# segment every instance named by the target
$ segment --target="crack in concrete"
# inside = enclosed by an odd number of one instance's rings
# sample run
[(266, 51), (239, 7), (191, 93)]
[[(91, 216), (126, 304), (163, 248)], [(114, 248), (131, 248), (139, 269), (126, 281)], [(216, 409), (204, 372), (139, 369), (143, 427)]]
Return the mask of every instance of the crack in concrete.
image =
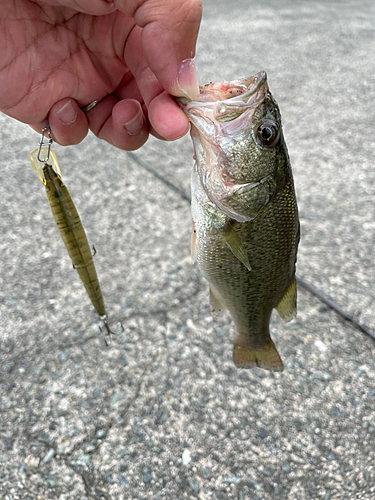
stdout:
[[(353, 316), (345, 311), (332, 301), (326, 297), (314, 287), (300, 278), (296, 276), (297, 283), (306, 290), (338, 313), (342, 317), (354, 325), (358, 329), (375, 339), (375, 332), (365, 325), (356, 321)], [(191, 203), (191, 196), (175, 185), (152, 167), (147, 161), (143, 159), (133, 152), (127, 152), (128, 156), (166, 185), (168, 187), (177, 193), (185, 200)]]
[[(139, 397), (145, 376), (155, 362), (158, 355), (156, 353), (146, 365), (138, 380), (132, 396), (128, 401), (124, 409), (120, 414), (121, 423), (116, 422), (114, 418), (110, 418), (107, 426), (100, 425), (96, 425), (93, 430), (84, 438), (75, 444), (69, 452), (54, 456), (55, 461), (61, 461), (70, 469), (82, 479), (86, 494), (90, 498), (97, 500), (113, 500), (109, 493), (100, 488), (98, 485), (105, 482), (104, 478), (98, 478), (92, 465), (87, 466), (89, 470), (84, 470), (85, 465), (81, 465), (73, 460), (73, 455), (84, 448), (84, 446), (93, 441), (99, 430), (104, 430), (104, 437), (97, 441), (94, 446), (94, 450), (88, 454), (93, 457), (105, 442), (105, 438), (110, 430), (116, 425), (123, 426), (126, 424), (126, 418), (128, 413)], [(56, 440), (46, 441), (40, 439), (40, 429), (34, 436), (27, 427), (30, 421), (26, 421), (24, 426), (23, 433), (30, 447), (34, 441), (39, 443), (37, 444), (45, 450), (56, 449)], [(38, 456), (38, 468), (44, 460)], [(29, 487), (23, 482), (24, 489)], [(107, 401), (107, 407), (109, 407), (109, 401)]]
[[(104, 478), (98, 480), (95, 475), (95, 471), (83, 471), (73, 462), (69, 460), (75, 452), (82, 448), (96, 437), (98, 430), (104, 430), (106, 437), (116, 423), (113, 417), (111, 418), (107, 426), (99, 425), (96, 426), (90, 435), (73, 447), (73, 449), (62, 457), (66, 466), (73, 470), (77, 474), (81, 477), (85, 487), (86, 493), (90, 498), (102, 500), (111, 500), (112, 498), (109, 493), (99, 489), (97, 484), (101, 482), (104, 483)], [(143, 381), (146, 374), (154, 363), (158, 355), (154, 355), (150, 363), (147, 364), (139, 378), (133, 395), (128, 402), (124, 410), (120, 414), (121, 419), (125, 422), (116, 425), (124, 426), (126, 422), (126, 415), (139, 397)], [(89, 455), (93, 456), (98, 452), (105, 441), (105, 437), (95, 444), (94, 449)]]

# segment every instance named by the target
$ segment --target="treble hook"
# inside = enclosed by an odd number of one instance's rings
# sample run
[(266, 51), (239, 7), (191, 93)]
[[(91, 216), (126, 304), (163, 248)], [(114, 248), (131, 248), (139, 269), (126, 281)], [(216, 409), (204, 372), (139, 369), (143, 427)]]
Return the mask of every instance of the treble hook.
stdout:
[[(104, 326), (104, 328), (105, 332), (100, 324), (99, 327), (101, 331), (105, 336), (104, 341), (107, 347), (109, 347), (111, 343), (111, 337), (112, 335), (116, 335), (116, 332), (112, 330), (111, 329), (108, 323), (106, 314), (102, 316), (100, 316), (100, 319)], [(123, 332), (124, 330), (123, 326), (121, 322), (119, 322), (121, 330), (119, 331)]]
[[(50, 156), (51, 146), (53, 142), (53, 140), (51, 136), (49, 123), (47, 123), (46, 127), (42, 129), (41, 138), (40, 142), (38, 144), (39, 147), (38, 152), (37, 159), (42, 163), (46, 164), (49, 160)], [(46, 146), (44, 142), (45, 137), (45, 133), (47, 130), (48, 140), (47, 145), (48, 147), (47, 154), (46, 158), (42, 159), (40, 157), (42, 147)]]

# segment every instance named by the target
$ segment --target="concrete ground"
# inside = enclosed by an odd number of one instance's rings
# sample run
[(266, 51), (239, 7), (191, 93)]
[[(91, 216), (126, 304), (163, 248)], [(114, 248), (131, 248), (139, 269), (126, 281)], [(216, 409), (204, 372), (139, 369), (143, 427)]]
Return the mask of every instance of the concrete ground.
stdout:
[[(275, 314), (272, 319), (271, 333), (285, 364), (285, 372), (274, 374), (258, 369), (248, 371), (236, 369), (232, 362), (233, 324), (228, 316), (214, 323), (209, 313), (207, 284), (190, 261), (190, 215), (188, 202), (132, 160), (126, 153), (114, 149), (90, 135), (78, 147), (55, 147), (65, 181), (75, 201), (89, 238), (98, 251), (95, 260), (111, 323), (121, 322), (125, 330), (115, 337), (110, 348), (105, 347), (92, 306), (60, 240), (41, 185), (27, 158), (40, 137), (25, 126), (1, 115), (0, 261), (0, 500), (169, 499), (258, 500), (375, 499), (375, 342), (302, 289), (299, 293), (299, 315), (287, 325)], [(280, 106), (298, 194), (302, 232), (297, 273), (360, 320), (375, 330), (375, 171), (374, 167), (375, 79), (375, 8), (373, 2), (271, 0), (267, 2), (204, 0), (204, 14), (196, 60), (200, 83), (248, 76), (264, 68), (268, 73), (270, 88)], [(187, 193), (193, 152), (189, 136), (172, 144), (150, 140), (137, 154)]]

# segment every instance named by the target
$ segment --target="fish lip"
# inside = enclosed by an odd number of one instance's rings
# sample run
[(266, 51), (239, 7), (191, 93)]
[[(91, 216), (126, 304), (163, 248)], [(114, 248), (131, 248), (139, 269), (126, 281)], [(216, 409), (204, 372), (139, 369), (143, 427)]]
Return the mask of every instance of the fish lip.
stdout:
[[(246, 104), (252, 95), (253, 96), (267, 81), (267, 73), (263, 70), (253, 76), (239, 80), (227, 82), (228, 84), (239, 85), (246, 85), (247, 82), (255, 78), (255, 83), (248, 88), (244, 93), (234, 97), (230, 97), (222, 100), (218, 99), (213, 101), (195, 100), (191, 100), (185, 97), (175, 97), (175, 99), (180, 106), (184, 108), (197, 107), (203, 107), (214, 108), (219, 102), (224, 103), (227, 105), (240, 106)], [(199, 87), (201, 92), (206, 88), (206, 84)]]

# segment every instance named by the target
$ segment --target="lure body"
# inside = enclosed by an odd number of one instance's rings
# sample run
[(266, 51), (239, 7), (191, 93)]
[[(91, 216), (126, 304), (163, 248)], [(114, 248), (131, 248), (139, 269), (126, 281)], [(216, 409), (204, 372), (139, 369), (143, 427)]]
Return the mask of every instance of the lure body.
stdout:
[(84, 285), (92, 303), (99, 316), (106, 316), (104, 302), (91, 251), (85, 232), (77, 211), (68, 190), (62, 181), (60, 175), (56, 174), (51, 165), (44, 164), (43, 171), (47, 198), (55, 221), (73, 264), (79, 275)]

